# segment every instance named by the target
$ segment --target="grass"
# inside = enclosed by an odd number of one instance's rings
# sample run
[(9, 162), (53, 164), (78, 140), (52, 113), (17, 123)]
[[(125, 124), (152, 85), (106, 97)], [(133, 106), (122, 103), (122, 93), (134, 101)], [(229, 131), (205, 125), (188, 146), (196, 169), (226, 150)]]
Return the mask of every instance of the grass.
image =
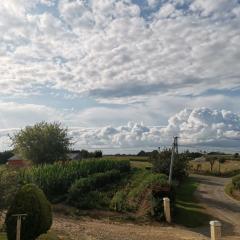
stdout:
[(7, 240), (6, 234), (2, 233), (0, 233), (0, 240)]
[(183, 225), (187, 227), (192, 227), (192, 228), (201, 226), (207, 224), (208, 224), (209, 220), (210, 220), (210, 216), (204, 213), (204, 209), (197, 201), (196, 196), (195, 198), (194, 193), (198, 187), (198, 183), (195, 182), (194, 179), (189, 177), (188, 179), (183, 182), (181, 186), (177, 189), (176, 194), (176, 215), (174, 219), (177, 224)]
[(232, 182), (231, 182), (226, 185), (224, 190), (226, 194), (230, 196), (232, 198), (238, 201), (240, 201), (240, 191), (234, 190)]

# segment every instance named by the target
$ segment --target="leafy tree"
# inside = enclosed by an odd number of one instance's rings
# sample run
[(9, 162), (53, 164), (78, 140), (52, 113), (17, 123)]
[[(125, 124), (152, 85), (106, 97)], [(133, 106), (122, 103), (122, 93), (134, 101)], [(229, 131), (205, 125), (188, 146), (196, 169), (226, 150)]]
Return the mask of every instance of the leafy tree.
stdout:
[[(155, 172), (162, 173), (169, 175), (170, 166), (171, 158), (171, 151), (170, 149), (166, 149), (160, 152), (160, 153), (156, 151), (152, 153), (151, 158), (151, 160), (153, 164), (153, 169)], [(180, 154), (177, 156), (175, 156), (175, 158), (173, 166), (173, 178), (180, 180), (185, 179), (183, 178), (187, 176), (188, 162), (188, 161), (185, 155), (184, 154)]]
[(213, 171), (213, 167), (215, 162), (217, 159), (217, 157), (207, 156), (206, 157), (206, 162), (207, 160), (210, 164), (210, 168), (211, 172)]
[(103, 155), (101, 150), (96, 150), (94, 153), (94, 157), (97, 158), (102, 158), (102, 154)]
[(61, 127), (61, 124), (56, 122), (52, 123), (40, 122), (33, 126), (29, 126), (21, 130), (13, 136), (11, 138), (13, 143), (14, 151), (15, 152), (20, 155), (24, 158), (28, 160), (32, 160), (34, 164), (51, 163), (58, 160), (66, 160), (66, 155), (68, 151), (71, 144), (71, 138), (68, 137), (67, 129)]
[(223, 157), (222, 157), (218, 159), (219, 165), (219, 173), (221, 173), (221, 164), (222, 164), (227, 160)]
[(5, 152), (0, 152), (0, 164), (5, 164), (9, 158), (10, 158), (14, 155), (12, 151), (3, 151)]

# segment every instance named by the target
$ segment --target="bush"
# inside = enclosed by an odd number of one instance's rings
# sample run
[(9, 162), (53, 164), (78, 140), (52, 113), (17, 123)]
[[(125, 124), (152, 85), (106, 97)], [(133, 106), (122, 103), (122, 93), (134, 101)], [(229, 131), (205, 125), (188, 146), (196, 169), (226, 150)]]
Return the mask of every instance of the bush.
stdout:
[(7, 231), (8, 240), (16, 240), (16, 217), (11, 215), (18, 214), (27, 214), (26, 218), (22, 221), (21, 236), (21, 240), (35, 240), (39, 235), (47, 232), (50, 228), (52, 224), (52, 215), (51, 206), (44, 194), (37, 186), (32, 184), (29, 184), (24, 186), (19, 190), (14, 199), (7, 213), (5, 222)]
[[(98, 190), (108, 184), (114, 183), (114, 182), (118, 181), (121, 177), (121, 172), (118, 170), (111, 170), (103, 173), (99, 173), (88, 176), (90, 177), (80, 179), (75, 182), (70, 188), (69, 190), (69, 194), (68, 198), (69, 202), (79, 202), (78, 206), (81, 206), (81, 200), (82, 201), (86, 202), (85, 201), (87, 194), (91, 192), (91, 195), (95, 196), (94, 197), (94, 199), (99, 198), (99, 194), (96, 193), (95, 190)], [(83, 204), (82, 206), (85, 205), (87, 204)]]
[(240, 190), (240, 174), (232, 178), (232, 180), (233, 188), (237, 190)]

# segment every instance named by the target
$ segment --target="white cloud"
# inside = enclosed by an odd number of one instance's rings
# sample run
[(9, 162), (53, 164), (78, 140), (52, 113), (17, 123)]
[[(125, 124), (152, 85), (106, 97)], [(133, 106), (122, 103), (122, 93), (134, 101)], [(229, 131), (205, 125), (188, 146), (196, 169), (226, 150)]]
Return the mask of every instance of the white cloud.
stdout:
[[(169, 1), (161, 6), (158, 12), (149, 20), (144, 19), (141, 15), (140, 7), (129, 0), (114, 1), (110, 0), (80, 1), (59, 1), (58, 8), (60, 16), (53, 16), (51, 12), (37, 13), (36, 8), (38, 1), (21, 1), (11, 0), (3, 3), (0, 8), (1, 23), (0, 30), (0, 71), (1, 75), (0, 84), (0, 92), (6, 94), (27, 95), (29, 90), (39, 85), (46, 85), (51, 88), (62, 89), (81, 94), (86, 93), (98, 98), (118, 97), (122, 98), (140, 95), (147, 96), (157, 92), (169, 92), (177, 96), (184, 94), (198, 94), (210, 89), (231, 89), (239, 87), (240, 68), (239, 63), (240, 48), (239, 11), (239, 4), (236, 0), (227, 1), (223, 0), (210, 2), (203, 0), (188, 1), (189, 7), (181, 8), (182, 1)], [(149, 1), (149, 5), (155, 5), (155, 1)], [(49, 4), (53, 2), (47, 1), (40, 1)], [(213, 18), (214, 13), (218, 18)], [(223, 13), (227, 8), (227, 14)]]

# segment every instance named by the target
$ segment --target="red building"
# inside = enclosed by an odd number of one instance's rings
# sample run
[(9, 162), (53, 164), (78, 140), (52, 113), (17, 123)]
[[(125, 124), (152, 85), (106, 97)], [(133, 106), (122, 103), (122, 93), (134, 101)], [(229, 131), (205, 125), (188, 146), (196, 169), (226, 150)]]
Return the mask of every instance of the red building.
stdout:
[(12, 157), (8, 159), (7, 165), (13, 167), (25, 167), (27, 165), (26, 160), (25, 160), (20, 157), (16, 155), (12, 156)]

